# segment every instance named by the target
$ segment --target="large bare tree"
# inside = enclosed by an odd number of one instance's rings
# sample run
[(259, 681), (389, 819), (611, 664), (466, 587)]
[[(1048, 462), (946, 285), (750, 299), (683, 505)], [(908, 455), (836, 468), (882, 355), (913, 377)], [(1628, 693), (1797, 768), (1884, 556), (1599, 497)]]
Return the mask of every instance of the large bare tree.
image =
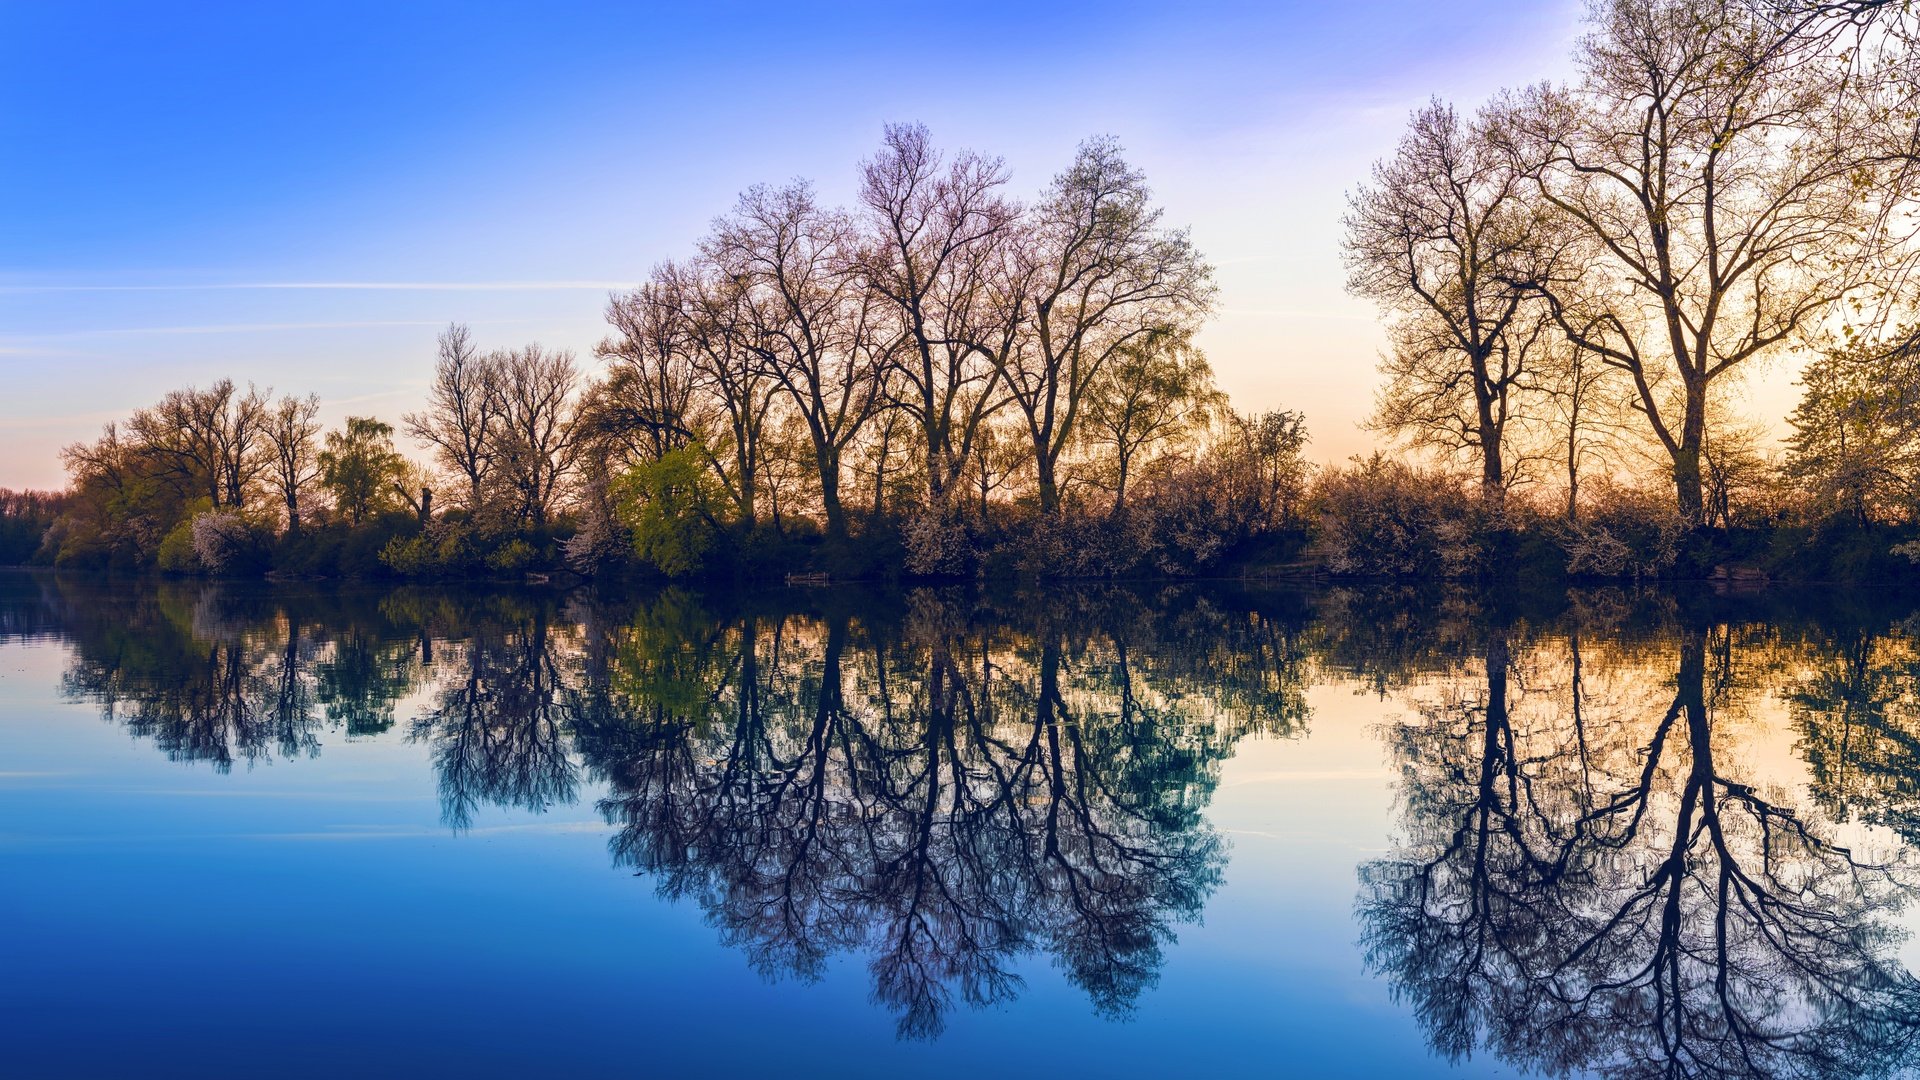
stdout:
[(922, 446), (925, 489), (931, 504), (943, 505), (948, 489), (964, 474), (984, 421), (1005, 403), (1002, 381), (1022, 315), (1022, 296), (1005, 285), (1019, 210), (1002, 192), (1008, 178), (1001, 161), (965, 151), (947, 159), (935, 147), (925, 126), (888, 125), (880, 152), (862, 165), (860, 195), (867, 233), (861, 268), (867, 285), (885, 299), (896, 323), (899, 342), (892, 355), (898, 409), (915, 422)]
[[(604, 456), (622, 458), (626, 464), (659, 459), (690, 444), (700, 435), (696, 415), (701, 377), (692, 360), (689, 321), (681, 307), (670, 269), (631, 292), (611, 297), (606, 316), (616, 332), (596, 346), (595, 354), (610, 365), (607, 377), (590, 388), (582, 404), (581, 417), (585, 436), (604, 446)], [(617, 462), (602, 462), (612, 469)]]
[(467, 327), (455, 324), (440, 335), (434, 376), (426, 409), (403, 416), (406, 434), (431, 449), (436, 462), (466, 484), (466, 509), (478, 512), (486, 498), (485, 487), (496, 464), (503, 421), (501, 367), (497, 356), (481, 353), (473, 343)]
[(222, 379), (205, 389), (191, 388), (169, 392), (158, 404), (135, 412), (127, 424), (128, 433), (157, 462), (180, 490), (203, 493), (213, 507), (244, 508), (249, 487), (259, 474), (257, 448), (262, 438), (268, 393), (250, 387), (243, 395), (230, 379)]
[(577, 460), (574, 395), (581, 381), (573, 353), (531, 345), (497, 354), (493, 362), (497, 367), (500, 428), (497, 451), (501, 482), (512, 494), (516, 516), (536, 528), (545, 528)]
[(878, 375), (888, 347), (875, 336), (887, 333), (875, 315), (876, 299), (862, 288), (855, 266), (857, 241), (851, 219), (842, 212), (820, 208), (808, 184), (797, 182), (780, 188), (754, 187), (741, 196), (733, 213), (719, 222), (704, 250), (725, 278), (747, 286), (745, 344), (783, 388), (808, 432), (817, 473), (819, 495), (828, 535), (841, 538), (847, 531), (840, 493), (844, 455), (876, 407)]
[(301, 398), (288, 395), (273, 404), (266, 414), (263, 429), (264, 444), (263, 455), (266, 482), (283, 506), (288, 533), (297, 535), (302, 529), (304, 497), (322, 479), (317, 438), (322, 430), (317, 418), (320, 402), (316, 394)]
[(1106, 365), (1119, 353), (1148, 335), (1187, 332), (1210, 309), (1215, 292), (1210, 267), (1194, 248), (1186, 231), (1165, 228), (1162, 209), (1154, 206), (1143, 174), (1126, 162), (1117, 141), (1101, 137), (1082, 144), (1072, 165), (1058, 176), (1029, 216), (1022, 240), (1024, 268), (1020, 275), (1032, 328), (1008, 364), (1009, 390), (1025, 419), (1033, 450), (1039, 501), (1044, 513), (1056, 512), (1060, 503), (1059, 463), (1075, 437), (1087, 396)]
[(765, 435), (782, 385), (750, 343), (755, 323), (750, 276), (731, 276), (703, 257), (686, 264), (665, 264), (656, 270), (654, 279), (680, 311), (690, 359), (697, 374), (699, 394), (719, 418), (701, 426), (707, 433), (698, 443), (743, 523), (751, 526), (756, 522), (767, 452)]
[(1390, 349), (1382, 364), (1385, 381), (1373, 423), (1379, 428), (1445, 454), (1477, 458), (1483, 495), (1497, 504), (1513, 478), (1509, 434), (1534, 358), (1549, 345), (1537, 289), (1552, 275), (1553, 251), (1530, 189), (1509, 158), (1488, 142), (1480, 122), (1465, 123), (1452, 107), (1437, 100), (1415, 112), (1395, 154), (1375, 165), (1371, 181), (1350, 196), (1345, 247), (1349, 290), (1374, 301), (1390, 315)]
[(1669, 457), (1679, 510), (1694, 521), (1703, 518), (1703, 455), (1709, 440), (1709, 391), (1725, 377), (1795, 341), (1847, 299), (1870, 295), (1906, 239), (1891, 227), (1909, 190), (1914, 130), (1900, 71), (1862, 63), (1824, 34), (1795, 34), (1747, 0), (1596, 0), (1577, 58), (1581, 77), (1572, 88), (1541, 87), (1507, 99), (1495, 131), (1577, 250), (1581, 273), (1551, 286), (1547, 294), (1562, 328), (1576, 346), (1626, 373), (1635, 390), (1635, 406)]

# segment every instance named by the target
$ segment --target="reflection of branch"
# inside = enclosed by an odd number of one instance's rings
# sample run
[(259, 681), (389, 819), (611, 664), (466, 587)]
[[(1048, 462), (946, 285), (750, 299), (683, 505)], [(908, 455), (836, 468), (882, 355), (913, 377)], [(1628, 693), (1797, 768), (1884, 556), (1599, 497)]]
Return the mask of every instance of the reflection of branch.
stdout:
[[(1683, 633), (1675, 699), (1637, 751), (1627, 785), (1593, 809), (1581, 810), (1592, 768), (1584, 711), (1570, 714), (1578, 731), (1542, 744), (1563, 746), (1565, 761), (1542, 756), (1490, 802), (1488, 778), (1511, 768), (1513, 742), (1498, 735), (1503, 691), (1491, 664), (1476, 787), (1453, 800), (1443, 786), (1463, 774), (1449, 762), (1455, 744), (1400, 738), (1407, 774), (1443, 785), (1432, 796), (1408, 800), (1409, 812), (1463, 815), (1433, 856), (1378, 862), (1363, 869), (1361, 908), (1369, 965), (1394, 975), (1397, 992), (1411, 997), (1436, 1046), (1454, 1058), (1471, 1050), (1478, 1032), (1517, 1064), (1618, 1075), (1869, 1075), (1898, 1070), (1920, 1033), (1920, 985), (1888, 955), (1882, 919), (1909, 895), (1894, 866), (1860, 863), (1795, 810), (1763, 799), (1753, 786), (1719, 775), (1708, 704), (1732, 692), (1730, 650), (1719, 648), (1714, 692), (1708, 693), (1705, 634)], [(1559, 837), (1550, 859), (1533, 857), (1533, 836)], [(1540, 797), (1516, 797), (1545, 783)]]
[(756, 689), (737, 681), (718, 692), (737, 707), (719, 730), (681, 722), (654, 729), (659, 738), (606, 745), (624, 758), (603, 757), (596, 741), (588, 756), (614, 785), (602, 811), (622, 829), (613, 843), (622, 861), (660, 875), (663, 891), (699, 897), (711, 920), (765, 972), (815, 977), (836, 950), (867, 948), (875, 1000), (896, 1012), (903, 1037), (937, 1035), (955, 997), (977, 1006), (1003, 1000), (1020, 989), (1015, 959), (1044, 945), (1104, 1011), (1124, 1011), (1155, 976), (1171, 919), (1192, 916), (1218, 876), (1219, 841), (1205, 831), (1172, 832), (1117, 797), (1116, 759), (1086, 745), (1086, 726), (1113, 724), (1114, 715), (1075, 716), (1062, 684), (1067, 662), (1057, 640), (1043, 639), (1028, 675), (1009, 674), (985, 644), (942, 629), (925, 651), (900, 646), (877, 649), (857, 696), (847, 690), (849, 629), (831, 620), (817, 651), (819, 676), (799, 699), (767, 691), (791, 683), (786, 673), (758, 658), (750, 635), (741, 641), (742, 661), (716, 673), (726, 682), (755, 671)]

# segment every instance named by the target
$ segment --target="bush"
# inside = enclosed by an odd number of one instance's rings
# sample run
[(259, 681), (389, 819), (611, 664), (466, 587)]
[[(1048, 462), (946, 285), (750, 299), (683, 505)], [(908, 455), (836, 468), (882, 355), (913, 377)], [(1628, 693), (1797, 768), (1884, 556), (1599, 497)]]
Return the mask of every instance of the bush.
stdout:
[(633, 551), (633, 540), (616, 521), (601, 514), (589, 514), (575, 535), (568, 539), (562, 547), (564, 564), (575, 573), (590, 576), (615, 569), (625, 561)]
[(194, 516), (190, 524), (192, 553), (200, 568), (212, 574), (233, 574), (257, 571), (264, 565), (271, 538), (266, 529), (234, 510), (204, 512)]
[(963, 517), (954, 511), (950, 504), (915, 507), (902, 522), (900, 539), (905, 552), (905, 568), (909, 574), (930, 577), (966, 576), (973, 573), (980, 555), (974, 536)]
[(492, 570), (502, 573), (522, 573), (534, 564), (538, 556), (536, 549), (524, 538), (514, 537), (492, 551), (485, 556), (485, 564)]
[(1317, 553), (1328, 570), (1335, 574), (1365, 576), (1461, 577), (1476, 573), (1481, 569), (1484, 517), (1477, 502), (1454, 478), (1437, 471), (1417, 468), (1377, 453), (1366, 459), (1355, 458), (1347, 468), (1327, 470), (1315, 484), (1310, 500)]
[(1665, 573), (1675, 567), (1690, 529), (1675, 507), (1670, 493), (1622, 486), (1603, 482), (1594, 487), (1592, 496), (1578, 521), (1559, 524), (1560, 545), (1566, 553), (1568, 573), (1612, 577), (1649, 577)]
[(204, 569), (199, 561), (194, 545), (192, 518), (178, 523), (163, 538), (157, 552), (157, 566), (163, 573), (178, 574), (188, 574), (199, 573)]

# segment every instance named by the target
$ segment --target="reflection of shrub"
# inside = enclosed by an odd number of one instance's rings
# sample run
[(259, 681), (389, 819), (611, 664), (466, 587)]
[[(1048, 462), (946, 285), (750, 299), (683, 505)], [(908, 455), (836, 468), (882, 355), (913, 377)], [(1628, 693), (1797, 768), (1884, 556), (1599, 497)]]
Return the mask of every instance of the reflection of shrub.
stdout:
[(1480, 561), (1480, 520), (1472, 499), (1454, 479), (1436, 471), (1419, 469), (1376, 453), (1368, 459), (1354, 459), (1346, 469), (1329, 469), (1316, 483), (1312, 497), (1318, 550), (1328, 570), (1336, 574), (1441, 577), (1462, 576), (1477, 571)]

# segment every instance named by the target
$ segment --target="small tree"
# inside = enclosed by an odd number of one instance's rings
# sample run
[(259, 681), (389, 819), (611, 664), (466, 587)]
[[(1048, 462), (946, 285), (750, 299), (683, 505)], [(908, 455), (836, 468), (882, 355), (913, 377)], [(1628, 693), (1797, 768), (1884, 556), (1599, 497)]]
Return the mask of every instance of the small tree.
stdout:
[(1119, 349), (1089, 398), (1087, 417), (1087, 440), (1110, 457), (1114, 514), (1125, 507), (1128, 485), (1147, 454), (1196, 430), (1223, 396), (1213, 387), (1211, 367), (1186, 334), (1154, 334)]
[(1918, 339), (1910, 329), (1885, 342), (1857, 341), (1815, 359), (1803, 373), (1803, 398), (1789, 419), (1795, 430), (1789, 442), (1788, 476), (1801, 481), (1821, 513), (1849, 518), (1858, 525), (1909, 518), (1920, 501), (1920, 376), (1913, 368)]
[(336, 508), (356, 526), (378, 513), (395, 508), (399, 483), (406, 474), (407, 463), (392, 447), (392, 426), (370, 417), (348, 417), (345, 430), (329, 432), (319, 458), (322, 485), (333, 495)]
[(670, 577), (686, 577), (701, 569), (718, 531), (712, 510), (716, 495), (700, 454), (691, 448), (671, 451), (656, 461), (638, 464), (616, 480), (616, 514), (632, 538), (636, 556)]

